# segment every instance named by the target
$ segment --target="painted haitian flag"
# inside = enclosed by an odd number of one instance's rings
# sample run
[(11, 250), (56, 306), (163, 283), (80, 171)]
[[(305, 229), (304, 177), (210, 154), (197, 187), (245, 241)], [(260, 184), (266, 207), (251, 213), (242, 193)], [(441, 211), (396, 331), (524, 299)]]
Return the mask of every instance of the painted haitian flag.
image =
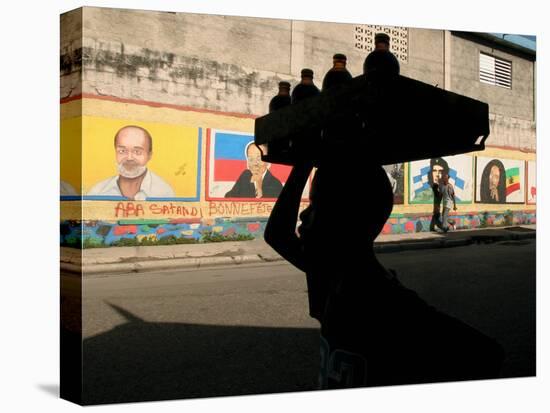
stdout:
[(225, 131), (211, 129), (207, 131), (207, 200), (220, 199), (232, 200), (239, 199), (251, 201), (276, 200), (291, 170), (290, 166), (266, 163), (261, 160), (261, 154), (259, 150), (254, 144), (254, 135), (243, 132)]

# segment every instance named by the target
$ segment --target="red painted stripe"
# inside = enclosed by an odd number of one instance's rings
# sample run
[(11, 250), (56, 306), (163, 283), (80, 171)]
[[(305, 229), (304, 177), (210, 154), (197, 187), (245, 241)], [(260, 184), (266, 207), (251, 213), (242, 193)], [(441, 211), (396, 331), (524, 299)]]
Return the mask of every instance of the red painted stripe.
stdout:
[(520, 190), (520, 184), (519, 182), (512, 185), (506, 187), (506, 194), (507, 196), (512, 193), (518, 190)]
[(291, 170), (291, 167), (287, 165), (271, 164), (270, 171), (273, 175), (281, 181), (281, 183), (285, 183), (287, 180)]
[[(247, 167), (246, 161), (238, 160), (215, 160), (214, 165), (214, 181), (236, 181), (242, 173)], [(285, 183), (291, 170), (291, 167), (287, 165), (272, 164), (270, 168), (270, 172), (283, 183)]]
[(247, 165), (246, 161), (238, 160), (214, 160), (214, 181), (236, 181), (244, 170), (247, 169)]
[[(206, 109), (197, 108), (189, 106), (164, 103), (141, 100), (121, 98), (110, 96), (102, 96), (89, 93), (84, 93), (82, 94), (76, 95), (60, 99), (61, 104), (84, 98), (110, 101), (122, 103), (129, 103), (139, 105), (143, 105), (162, 108), (170, 108), (183, 111), (192, 111), (202, 113), (208, 113), (250, 119), (255, 119), (264, 115), (242, 114), (244, 113), (218, 111)], [(526, 153), (536, 153), (536, 150), (528, 148), (520, 148), (508, 146), (489, 145), (485, 145), (486, 148), (493, 148), (520, 151)]]
[(71, 96), (64, 98), (60, 99), (60, 103), (62, 104), (77, 100), (81, 100), (82, 99), (82, 95), (80, 94), (72, 96)]
[(206, 169), (206, 177), (205, 184), (206, 196), (208, 199), (210, 192), (209, 183), (209, 179), (211, 171), (210, 170), (210, 164), (209, 159), (210, 159), (211, 137), (211, 130), (210, 128), (206, 128), (206, 161), (204, 162)]
[(60, 100), (61, 104), (70, 102), (71, 101), (83, 98), (110, 101), (120, 103), (126, 103), (161, 108), (169, 108), (182, 111), (189, 111), (203, 113), (208, 113), (228, 116), (249, 119), (255, 119), (261, 115), (246, 114), (234, 112), (227, 112), (198, 108), (190, 106), (156, 102), (151, 101), (131, 99), (114, 97), (115, 96), (100, 96), (88, 93), (81, 93), (83, 94), (65, 98)]

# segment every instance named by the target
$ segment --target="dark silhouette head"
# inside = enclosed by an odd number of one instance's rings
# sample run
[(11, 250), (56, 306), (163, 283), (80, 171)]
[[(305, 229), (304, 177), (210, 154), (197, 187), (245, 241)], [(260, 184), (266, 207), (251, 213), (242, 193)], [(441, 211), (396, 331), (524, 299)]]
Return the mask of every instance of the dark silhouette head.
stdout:
[(485, 167), (482, 174), (480, 185), (480, 197), (482, 203), (506, 203), (506, 183), (505, 168), (501, 161), (497, 159), (492, 159)]

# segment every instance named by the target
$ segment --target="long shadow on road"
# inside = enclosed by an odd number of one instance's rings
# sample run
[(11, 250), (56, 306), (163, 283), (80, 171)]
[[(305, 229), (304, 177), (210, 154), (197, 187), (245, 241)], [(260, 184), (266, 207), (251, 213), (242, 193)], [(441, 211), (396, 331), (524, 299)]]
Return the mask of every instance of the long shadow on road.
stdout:
[(109, 304), (128, 321), (108, 332), (83, 340), (83, 404), (96, 404), (252, 394), (315, 390), (319, 364), (319, 353), (310, 350), (319, 347), (319, 333), (317, 329), (283, 328), (201, 325), (178, 323), (155, 323), (147, 322), (119, 307)]

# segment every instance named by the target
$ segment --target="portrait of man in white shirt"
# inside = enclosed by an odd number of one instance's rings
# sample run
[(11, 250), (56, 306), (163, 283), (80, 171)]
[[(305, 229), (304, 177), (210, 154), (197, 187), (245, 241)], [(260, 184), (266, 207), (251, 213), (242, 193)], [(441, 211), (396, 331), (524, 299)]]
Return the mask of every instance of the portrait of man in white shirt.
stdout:
[(171, 186), (165, 181), (147, 168), (147, 163), (151, 160), (153, 153), (153, 144), (151, 135), (146, 129), (133, 125), (127, 125), (120, 129), (115, 135), (114, 141), (116, 164), (118, 175), (106, 179), (94, 185), (86, 194), (92, 196), (109, 196), (124, 197), (131, 200), (145, 200), (149, 198), (174, 198), (175, 194)]

